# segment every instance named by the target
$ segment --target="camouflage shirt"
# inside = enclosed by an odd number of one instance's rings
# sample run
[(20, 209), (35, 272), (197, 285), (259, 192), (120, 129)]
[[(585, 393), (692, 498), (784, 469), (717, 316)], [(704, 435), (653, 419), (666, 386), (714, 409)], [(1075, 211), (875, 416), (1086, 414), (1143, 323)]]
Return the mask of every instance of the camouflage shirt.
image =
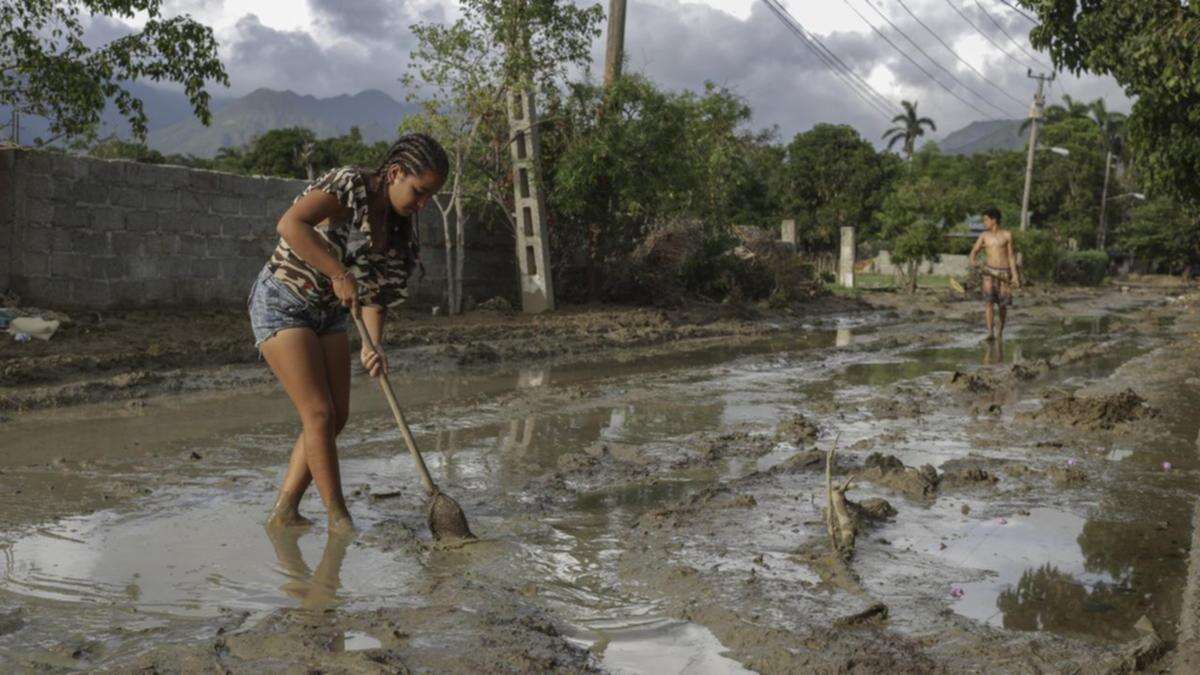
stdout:
[[(367, 185), (369, 175), (366, 170), (356, 167), (341, 167), (325, 173), (308, 186), (295, 202), (315, 189), (322, 190), (333, 196), (350, 211), (348, 218), (330, 219), (316, 225), (314, 229), (329, 251), (353, 273), (358, 283), (360, 301), (364, 306), (393, 307), (402, 303), (408, 298), (407, 281), (416, 260), (409, 218), (397, 216), (389, 211), (387, 227), (387, 244), (383, 252), (374, 252), (371, 248)], [(332, 307), (338, 304), (330, 279), (300, 257), (282, 237), (268, 264), (274, 276), (311, 304), (320, 307)]]

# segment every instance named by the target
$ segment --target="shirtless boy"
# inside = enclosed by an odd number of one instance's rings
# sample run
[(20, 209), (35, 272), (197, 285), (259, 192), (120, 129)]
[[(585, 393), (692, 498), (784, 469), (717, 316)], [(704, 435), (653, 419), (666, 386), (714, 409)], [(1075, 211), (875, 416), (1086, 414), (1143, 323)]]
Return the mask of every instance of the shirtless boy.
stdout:
[[(1001, 214), (995, 207), (987, 207), (982, 213), (987, 230), (979, 236), (970, 253), (970, 265), (977, 266), (976, 257), (981, 248), (986, 250), (986, 262), (981, 271), (983, 275), (982, 292), (985, 305), (985, 321), (988, 331), (987, 340), (992, 341), (998, 336), (1002, 337), (1006, 319), (1006, 310), (1012, 303), (1012, 291), (1020, 285), (1015, 256), (1012, 232), (1000, 228)], [(998, 331), (993, 331), (993, 305), (999, 306), (999, 322)]]

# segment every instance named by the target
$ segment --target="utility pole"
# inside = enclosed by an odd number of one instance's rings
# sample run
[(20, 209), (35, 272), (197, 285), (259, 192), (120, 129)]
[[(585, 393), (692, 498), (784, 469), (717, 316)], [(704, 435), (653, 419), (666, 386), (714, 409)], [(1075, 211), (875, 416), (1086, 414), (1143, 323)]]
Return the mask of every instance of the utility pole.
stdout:
[(1099, 250), (1105, 250), (1107, 225), (1106, 218), (1106, 204), (1108, 200), (1107, 196), (1113, 157), (1111, 149), (1106, 154), (1105, 176), (1103, 186), (1097, 235), (1097, 244), (1096, 248)]
[[(527, 73), (520, 73), (518, 82), (512, 85), (506, 93), (513, 177), (516, 240), (522, 308), (525, 313), (539, 313), (552, 310), (556, 307), (550, 259), (547, 213), (541, 169), (541, 154), (539, 121), (536, 107), (533, 82)], [(515, 10), (517, 25), (508, 48), (527, 54), (530, 47), (528, 30), (521, 23), (525, 0), (518, 0)]]
[(1028, 145), (1027, 163), (1021, 214), (1021, 231), (1028, 229), (1029, 221), (1029, 204), (1035, 151), (1037, 146), (1037, 138), (1039, 121), (1043, 117), (1045, 99), (1043, 91), (1045, 82), (1054, 80), (1056, 74), (1052, 73), (1048, 76), (1044, 74), (1033, 75), (1031, 70), (1027, 70), (1027, 77), (1038, 80), (1038, 86), (1030, 109), (1031, 127)]
[(604, 85), (607, 89), (620, 77), (623, 55), (626, 8), (626, 0), (610, 0), (610, 6), (608, 20), (606, 55), (604, 77)]

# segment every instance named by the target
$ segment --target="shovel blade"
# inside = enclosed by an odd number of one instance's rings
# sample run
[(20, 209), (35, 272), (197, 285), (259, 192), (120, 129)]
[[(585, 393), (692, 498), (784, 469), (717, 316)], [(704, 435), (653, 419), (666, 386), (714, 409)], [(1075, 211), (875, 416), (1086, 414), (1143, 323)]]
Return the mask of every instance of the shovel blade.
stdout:
[(428, 525), (432, 534), (436, 540), (476, 539), (475, 535), (471, 532), (464, 512), (455, 500), (444, 494), (437, 492), (432, 497), (428, 506), (427, 517)]

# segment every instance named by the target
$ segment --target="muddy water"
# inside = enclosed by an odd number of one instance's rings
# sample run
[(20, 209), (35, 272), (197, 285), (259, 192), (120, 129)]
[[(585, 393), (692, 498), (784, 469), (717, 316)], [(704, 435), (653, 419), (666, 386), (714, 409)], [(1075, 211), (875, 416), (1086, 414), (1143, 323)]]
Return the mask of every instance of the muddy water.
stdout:
[[(643, 512), (677, 501), (712, 483), (767, 469), (801, 448), (785, 438), (763, 456), (695, 463), (692, 448), (705, 438), (734, 431), (769, 439), (780, 421), (799, 411), (825, 422), (821, 437), (849, 446), (890, 433), (889, 451), (910, 465), (941, 465), (969, 455), (1018, 460), (1040, 439), (996, 436), (997, 419), (968, 425), (961, 410), (925, 409), (918, 417), (880, 414), (880, 398), (898, 387), (939, 388), (949, 370), (1033, 361), (1108, 335), (1108, 316), (1016, 325), (1002, 347), (981, 344), (954, 324), (900, 325), (880, 315), (832, 324), (734, 351), (717, 348), (660, 358), (431, 380), (397, 379), (434, 478), (463, 505), (484, 541), (461, 551), (421, 552), (394, 532), (421, 532), (417, 478), (371, 382), (357, 382), (353, 395), (354, 416), (341, 442), (344, 481), (361, 534), (354, 542), (328, 538), (320, 525), (306, 534), (268, 537), (260, 526), (296, 427), (282, 395), (266, 392), (158, 403), (114, 417), (109, 409), (83, 410), (72, 418), (10, 424), (6, 456), (45, 461), (47, 445), (72, 461), (97, 461), (96, 474), (117, 454), (127, 463), (112, 466), (151, 487), (148, 494), (113, 508), (8, 532), (0, 549), (0, 599), (50, 617), (36, 630), (0, 637), (0, 653), (50, 647), (65, 634), (90, 636), (106, 644), (113, 658), (148, 648), (165, 634), (178, 641), (201, 638), (191, 627), (228, 613), (247, 613), (249, 623), (282, 606), (348, 612), (424, 603), (429, 579), (455, 573), (485, 585), (513, 587), (564, 623), (567, 637), (598, 652), (600, 666), (615, 672), (745, 672), (705, 626), (672, 618), (655, 596), (617, 571), (629, 528)], [(1169, 438), (1152, 443), (1117, 442), (1083, 451), (1059, 448), (1062, 462), (1104, 463), (1107, 480), (1067, 495), (1033, 494), (1051, 503), (1026, 508), (1027, 496), (957, 496), (926, 506), (891, 497), (901, 514), (875, 534), (892, 542), (899, 562), (864, 571), (891, 606), (904, 602), (890, 585), (908, 566), (932, 568), (963, 595), (946, 603), (964, 617), (1015, 631), (1046, 631), (1107, 641), (1125, 641), (1139, 615), (1176, 616), (1185, 571), (1191, 502), (1181, 473), (1194, 469), (1194, 454)], [(996, 397), (1005, 412), (1034, 408), (1046, 386), (1074, 388), (1095, 380), (1156, 344), (1153, 334), (1123, 336), (1117, 349)], [(816, 574), (786, 560), (798, 534), (782, 529), (756, 543), (775, 572), (798, 582), (816, 583)], [(613, 475), (559, 472), (564, 455), (589, 453), (620, 458), (624, 470)], [(139, 475), (139, 462), (198, 455), (176, 475)], [(337, 649), (352, 651), (379, 647), (377, 636), (345, 630)], [(687, 552), (698, 566), (717, 563), (710, 550), (698, 546)], [(899, 629), (920, 631), (920, 621), (899, 613)], [(319, 515), (320, 503), (310, 494), (303, 510)], [(1175, 472), (1155, 470), (1164, 460), (1174, 461)], [(1184, 435), (1188, 421), (1167, 418)]]

